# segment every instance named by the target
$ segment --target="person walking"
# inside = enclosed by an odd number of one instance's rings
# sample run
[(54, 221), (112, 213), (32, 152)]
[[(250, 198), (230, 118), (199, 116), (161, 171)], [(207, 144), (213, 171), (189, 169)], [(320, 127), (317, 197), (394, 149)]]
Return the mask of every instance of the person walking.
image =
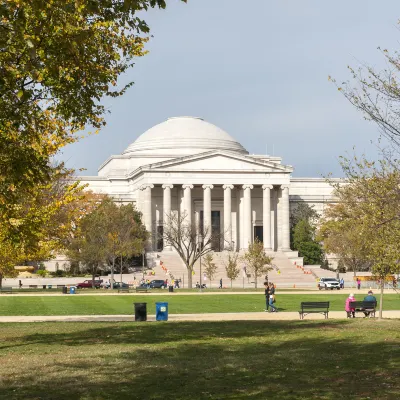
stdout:
[(221, 277), (219, 284), (219, 289), (222, 289), (222, 279)]
[(355, 318), (355, 309), (350, 307), (350, 303), (356, 301), (356, 300), (353, 293), (352, 292), (346, 300), (345, 305), (345, 310), (347, 313), (347, 318), (351, 318), (351, 317)]
[(269, 304), (270, 290), (268, 282), (264, 282), (265, 292), (266, 309), (265, 310), (267, 313), (269, 310)]
[(357, 284), (357, 287), (359, 291), (361, 286), (361, 282), (360, 278), (357, 278), (357, 282), (356, 280)]
[(270, 283), (269, 286), (269, 307), (272, 309), (268, 311), (271, 312), (278, 312), (277, 308), (274, 305), (275, 301), (276, 303), (275, 294), (275, 288), (273, 283)]
[(344, 281), (343, 276), (340, 280), (340, 288), (343, 289), (344, 289)]

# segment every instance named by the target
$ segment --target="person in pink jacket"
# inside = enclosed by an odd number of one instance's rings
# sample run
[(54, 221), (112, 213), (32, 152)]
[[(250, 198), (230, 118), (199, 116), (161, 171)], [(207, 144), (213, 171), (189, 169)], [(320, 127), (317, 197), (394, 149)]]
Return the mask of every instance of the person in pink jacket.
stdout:
[(356, 301), (354, 294), (351, 293), (347, 299), (346, 300), (345, 306), (345, 310), (347, 313), (347, 317), (350, 318), (352, 317), (355, 318), (355, 310), (354, 308), (350, 308), (350, 303)]

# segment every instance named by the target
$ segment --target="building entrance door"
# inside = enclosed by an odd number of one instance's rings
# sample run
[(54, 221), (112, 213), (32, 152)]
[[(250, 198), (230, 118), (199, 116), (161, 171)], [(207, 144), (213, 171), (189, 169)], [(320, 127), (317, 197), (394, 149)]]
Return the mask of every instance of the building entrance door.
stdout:
[[(211, 211), (211, 237), (212, 235), (211, 245), (212, 249), (216, 252), (220, 252), (222, 247), (221, 244), (221, 212), (219, 211)], [(203, 232), (204, 220), (204, 214), (202, 209), (200, 212), (200, 228), (201, 232)]]
[(254, 241), (256, 238), (261, 242), (263, 242), (263, 226), (254, 226)]

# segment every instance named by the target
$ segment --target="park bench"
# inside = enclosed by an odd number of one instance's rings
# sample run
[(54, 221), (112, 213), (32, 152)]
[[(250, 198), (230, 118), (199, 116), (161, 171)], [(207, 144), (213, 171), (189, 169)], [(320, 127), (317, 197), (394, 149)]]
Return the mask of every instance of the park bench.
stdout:
[(1, 287), (0, 289), (0, 293), (12, 293), (12, 287)]
[(118, 293), (128, 293), (130, 292), (130, 288), (119, 288), (118, 291)]
[(57, 285), (57, 289), (60, 289), (61, 287), (61, 289), (65, 287), (65, 285)]
[(38, 285), (29, 285), (29, 288), (36, 289), (37, 289)]
[[(355, 311), (351, 311), (356, 313), (359, 312), (368, 312), (374, 317), (375, 317), (376, 307), (377, 303), (373, 301), (354, 301), (349, 304), (351, 310)], [(350, 318), (351, 313), (352, 312), (347, 312), (347, 318)]]
[(136, 293), (141, 292), (147, 293), (150, 292), (150, 289), (143, 287), (136, 287), (135, 289)]
[(301, 302), (301, 311), (299, 311), (299, 313), (300, 319), (304, 319), (304, 316), (311, 313), (320, 313), (324, 315), (326, 320), (328, 318), (329, 308), (330, 302)]

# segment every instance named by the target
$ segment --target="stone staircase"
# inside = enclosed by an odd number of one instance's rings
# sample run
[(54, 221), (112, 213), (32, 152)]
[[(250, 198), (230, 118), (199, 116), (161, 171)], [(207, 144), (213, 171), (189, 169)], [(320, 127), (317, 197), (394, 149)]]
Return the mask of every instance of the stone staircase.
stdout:
[[(268, 273), (269, 281), (274, 283), (279, 287), (297, 288), (308, 287), (316, 287), (316, 279), (310, 271), (298, 264), (299, 258), (296, 252), (282, 253), (284, 252), (272, 252), (267, 254), (273, 258), (273, 263), (274, 269)], [(162, 268), (161, 261), (164, 267), (168, 269), (170, 274), (177, 278), (181, 278), (186, 288), (188, 279), (186, 267), (183, 262), (175, 251), (165, 251), (158, 253), (147, 253), (148, 265), (153, 267), (154, 274), (151, 279), (170, 279), (170, 277)], [(208, 287), (215, 288), (219, 286), (219, 281), (222, 277), (224, 287), (230, 287), (231, 281), (226, 277), (225, 265), (228, 259), (228, 252), (222, 252), (218, 253), (213, 253), (214, 261), (217, 267), (217, 271), (211, 283), (208, 278), (204, 279), (204, 257), (202, 260), (202, 283), (206, 283)], [(247, 277), (244, 268), (245, 264), (239, 259), (245, 253), (239, 252), (238, 264), (241, 271), (238, 278), (232, 282), (232, 287), (239, 288), (245, 288), (254, 287), (254, 277)], [(192, 278), (193, 286), (200, 281), (200, 261), (198, 260), (195, 265)], [(263, 287), (264, 276), (257, 279), (257, 287)]]

